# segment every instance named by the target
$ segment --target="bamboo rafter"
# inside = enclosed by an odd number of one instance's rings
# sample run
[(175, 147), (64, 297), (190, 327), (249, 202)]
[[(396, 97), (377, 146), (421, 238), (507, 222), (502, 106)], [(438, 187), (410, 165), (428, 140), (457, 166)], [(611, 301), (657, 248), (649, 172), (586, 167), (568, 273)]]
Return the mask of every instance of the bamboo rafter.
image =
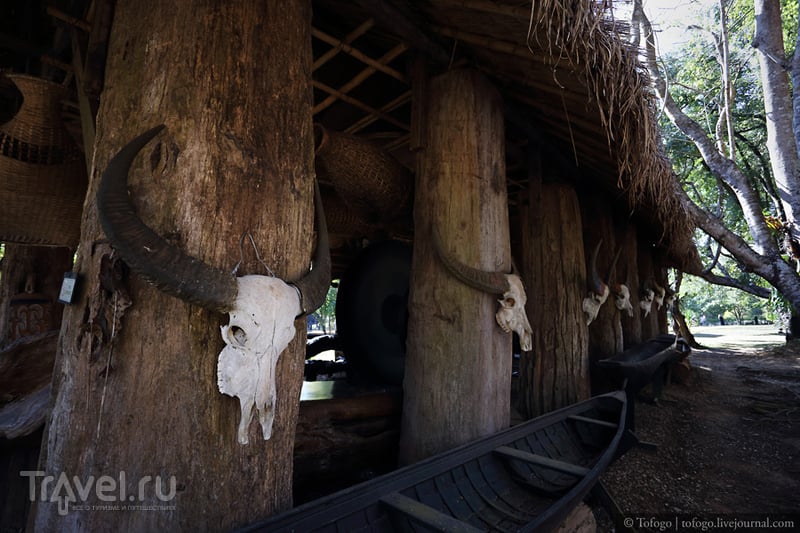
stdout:
[(332, 46), (337, 48), (364, 63), (404, 83), (408, 83), (406, 77), (398, 71), (383, 64), (367, 56), (352, 46), (315, 28), (312, 28), (312, 36)]
[[(368, 66), (360, 72), (348, 82), (338, 89), (340, 93), (347, 94), (362, 83), (376, 72), (376, 68), (372, 66)], [(400, 43), (385, 54), (377, 61), (385, 65), (389, 63), (406, 51), (409, 47), (404, 43)], [(338, 100), (336, 96), (331, 95), (320, 103), (315, 106), (313, 110), (314, 114), (318, 113), (330, 106)]]
[(314, 80), (312, 83), (314, 87), (337, 97), (337, 98), (362, 110), (407, 131), (411, 128), (409, 125), (402, 122), (387, 114), (341, 92), (321, 82)]
[[(348, 44), (352, 44), (356, 39), (364, 34), (374, 27), (374, 19), (368, 19), (351, 32), (346, 35), (342, 42)], [(342, 49), (338, 47), (334, 47), (323, 54), (312, 63), (312, 71), (314, 71), (335, 57)]]
[[(409, 102), (411, 99), (412, 91), (408, 91), (403, 93), (379, 109), (380, 112), (386, 114)], [(355, 134), (381, 118), (382, 117), (374, 114), (369, 114), (351, 125), (344, 130), (346, 133)]]

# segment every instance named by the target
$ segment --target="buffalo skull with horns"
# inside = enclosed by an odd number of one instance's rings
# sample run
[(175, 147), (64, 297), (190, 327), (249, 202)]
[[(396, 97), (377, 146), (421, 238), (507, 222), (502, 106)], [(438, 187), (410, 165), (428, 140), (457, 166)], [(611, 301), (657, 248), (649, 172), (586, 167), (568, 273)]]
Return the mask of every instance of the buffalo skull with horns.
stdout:
[(607, 278), (611, 293), (614, 297), (615, 304), (618, 309), (627, 313), (628, 317), (633, 317), (633, 307), (630, 300), (630, 291), (626, 283), (619, 283), (614, 281), (615, 275), (615, 270), (621, 251), (621, 247), (615, 255), (611, 265), (609, 269)]
[(238, 431), (238, 442), (248, 444), (248, 428), (256, 409), (265, 441), (271, 437), (276, 405), (275, 371), (278, 358), (295, 336), (294, 320), (317, 309), (324, 301), (330, 281), (331, 267), (327, 231), (319, 189), (315, 181), (315, 206), (318, 229), (318, 239), (311, 270), (298, 281), (286, 282), (276, 277), (259, 275), (235, 276), (192, 257), (167, 242), (144, 223), (137, 215), (127, 193), (127, 177), (132, 163), (138, 152), (165, 127), (159, 126), (144, 133), (129, 143), (111, 160), (102, 176), (97, 195), (97, 203), (100, 222), (111, 244), (134, 271), (162, 291), (192, 304), (229, 315), (229, 324), (220, 328), (225, 346), (218, 357), (218, 387), (221, 393), (240, 398), (241, 415)]
[(652, 304), (655, 298), (654, 281), (649, 278), (640, 290), (640, 297), (639, 306), (644, 312), (644, 316), (647, 317), (652, 308)]
[(438, 235), (434, 234), (433, 242), (435, 251), (449, 273), (463, 283), (477, 290), (501, 296), (498, 300), (500, 307), (495, 316), (496, 322), (505, 333), (515, 332), (519, 337), (521, 350), (532, 351), (532, 330), (527, 317), (525, 309), (527, 298), (523, 284), (514, 268), (510, 274), (497, 271), (489, 272), (476, 269), (464, 264), (444, 249), (439, 240)]
[(588, 325), (595, 320), (599, 312), (600, 307), (605, 303), (610, 293), (608, 285), (602, 281), (597, 270), (597, 259), (602, 242), (601, 239), (595, 247), (590, 257), (589, 273), (588, 278), (588, 286), (589, 292), (586, 298), (583, 299), (582, 308), (586, 316)]

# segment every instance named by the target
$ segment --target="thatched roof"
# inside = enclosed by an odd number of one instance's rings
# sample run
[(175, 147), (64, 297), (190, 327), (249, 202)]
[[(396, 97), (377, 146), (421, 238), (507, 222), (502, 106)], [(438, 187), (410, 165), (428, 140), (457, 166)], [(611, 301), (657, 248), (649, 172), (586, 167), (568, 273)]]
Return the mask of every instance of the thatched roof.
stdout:
[[(680, 262), (692, 248), (690, 220), (672, 193), (673, 181), (669, 164), (660, 154), (656, 123), (657, 103), (635, 53), (626, 42), (627, 24), (613, 18), (608, 0), (312, 0), (314, 119), (334, 131), (345, 132), (376, 141), (410, 167), (415, 141), (412, 116), (412, 82), (420, 55), (427, 62), (428, 74), (467, 64), (483, 71), (500, 90), (508, 108), (506, 137), (509, 199), (513, 203), (528, 179), (525, 147), (532, 140), (545, 148), (543, 152), (571, 169), (579, 183), (590, 183), (606, 192), (609, 198), (633, 213), (641, 225)], [(108, 23), (88, 0), (71, 1), (68, 14), (58, 11), (67, 5), (62, 1), (44, 10), (45, 0), (33, 0), (40, 18), (14, 20), (12, 26), (26, 35), (36, 35), (43, 50), (52, 45), (39, 59), (46, 78), (67, 78), (72, 24), (91, 32), (92, 49), (82, 83), (95, 98), (100, 94)], [(15, 70), (31, 65), (31, 50), (0, 42), (0, 53)]]
[[(524, 146), (533, 130), (538, 139), (575, 166), (582, 179), (594, 181), (636, 213), (641, 223), (650, 228), (653, 240), (665, 246), (676, 263), (687, 259), (693, 227), (673, 191), (672, 167), (660, 151), (657, 124), (657, 101), (635, 49), (627, 43), (628, 25), (613, 18), (608, 2), (564, 0), (513, 1), (463, 0), (433, 0), (429, 1), (338, 2), (318, 1), (314, 2), (316, 118), (330, 127), (378, 139), (401, 158), (411, 135), (411, 85), (405, 65), (410, 53), (420, 50), (435, 68), (443, 69), (466, 63), (481, 70), (495, 82), (509, 107), (508, 143), (509, 197), (524, 186), (526, 179), (524, 152), (513, 148)], [(363, 79), (357, 77), (367, 65), (360, 63), (358, 56), (374, 58), (395, 72), (377, 70)], [(320, 64), (320, 59), (338, 49), (339, 53)], [(319, 103), (327, 98), (330, 105), (321, 110)]]

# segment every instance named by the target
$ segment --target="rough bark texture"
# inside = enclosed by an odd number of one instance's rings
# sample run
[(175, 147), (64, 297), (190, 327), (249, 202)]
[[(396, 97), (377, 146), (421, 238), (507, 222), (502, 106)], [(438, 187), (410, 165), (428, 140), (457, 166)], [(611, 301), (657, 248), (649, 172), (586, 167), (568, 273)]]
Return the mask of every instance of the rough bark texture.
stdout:
[[(38, 502), (35, 530), (105, 531), (226, 530), (291, 507), (292, 453), (303, 367), (304, 323), (297, 321), (298, 335), (278, 360), (276, 416), (271, 440), (263, 441), (257, 422), (250, 425), (250, 445), (237, 444), (238, 400), (217, 392), (216, 359), (223, 344), (218, 329), (228, 318), (164, 295), (135, 276), (100, 286), (103, 272), (119, 267), (99, 228), (94, 197), (100, 174), (113, 154), (132, 138), (158, 123), (165, 123), (168, 129), (141, 152), (131, 173), (129, 188), (141, 218), (190, 254), (220, 268), (231, 269), (240, 259), (239, 236), (249, 231), (266, 263), (280, 278), (297, 279), (308, 267), (313, 245), (313, 144), (310, 79), (310, 3), (165, 1), (146, 0), (117, 2), (100, 111), (89, 197), (84, 215), (78, 267), (85, 281), (79, 300), (66, 310), (54, 382), (54, 409), (46, 437), (45, 471), (57, 478), (62, 472), (83, 482), (105, 476), (118, 480), (124, 471), (129, 505), (164, 506), (162, 511), (123, 510), (112, 512), (71, 509), (61, 516), (57, 502)], [(239, 273), (266, 273), (249, 247)], [(161, 495), (169, 495), (171, 478), (175, 479), (176, 494), (163, 502), (154, 489), (156, 476), (161, 476)], [(88, 504), (104, 504), (91, 491)], [(138, 482), (153, 476), (142, 492)]]
[(754, 0), (756, 27), (753, 45), (760, 65), (763, 90), (767, 132), (767, 147), (770, 158), (770, 163), (791, 236), (796, 242), (800, 241), (800, 158), (797, 151), (797, 139), (794, 134), (793, 123), (794, 114), (789, 82), (789, 69), (785, 57), (780, 2), (768, 0)]
[[(597, 260), (597, 267), (598, 273), (604, 282), (609, 283), (608, 271), (618, 247), (613, 225), (613, 213), (606, 199), (600, 196), (591, 196), (582, 199), (581, 205), (584, 236), (585, 254), (588, 258), (598, 242), (602, 241)], [(622, 329), (619, 310), (615, 306), (613, 294), (610, 294), (606, 302), (601, 306), (597, 318), (589, 325), (589, 348), (590, 364), (594, 364), (599, 359), (610, 357), (622, 351), (623, 344)]]
[(642, 342), (642, 320), (643, 314), (639, 306), (639, 290), (642, 281), (639, 276), (638, 267), (638, 242), (635, 227), (628, 226), (620, 242), (621, 250), (620, 258), (617, 267), (617, 274), (622, 282), (628, 286), (631, 294), (631, 303), (633, 307), (633, 316), (630, 317), (623, 313), (621, 320), (623, 335), (623, 350)]
[[(37, 333), (60, 327), (63, 308), (57, 301), (64, 273), (70, 271), (72, 264), (73, 250), (61, 247), (49, 247), (6, 244), (0, 277), (0, 348), (20, 337), (26, 332)], [(38, 303), (24, 301), (29, 290), (32, 290)], [(25, 306), (25, 316), (20, 315), (20, 306)], [(32, 287), (25, 288), (29, 278), (32, 282)], [(37, 309), (28, 309), (31, 305), (38, 305)], [(37, 324), (33, 324), (40, 317)]]
[(415, 204), (415, 237), (409, 303), (409, 318), (400, 461), (407, 464), (473, 439), (496, 432), (510, 424), (511, 336), (501, 331), (495, 322), (496, 296), (468, 287), (448, 274), (433, 251), (431, 239), (433, 230), (437, 232), (443, 246), (463, 262), (481, 270), (510, 272), (511, 264), (505, 179), (503, 113), (501, 100), (493, 87), (476, 72), (456, 69), (429, 81), (427, 123), (424, 148), (420, 155)]
[[(653, 247), (644, 241), (640, 240), (638, 248), (638, 253), (637, 258), (639, 279), (642, 287), (650, 280), (656, 281), (660, 284), (653, 258)], [(637, 310), (641, 314), (642, 326), (642, 341), (646, 341), (660, 333), (658, 313), (659, 314), (657, 303), (653, 301), (649, 314), (645, 316), (644, 311), (640, 309)]]
[(580, 220), (581, 215), (576, 194), (571, 185), (543, 183), (531, 172), (530, 177), (529, 204), (522, 206), (523, 273), (528, 292), (527, 310), (533, 333), (532, 339), (533, 351), (522, 353), (520, 364), (519, 412), (524, 418), (531, 418), (590, 397), (588, 346), (588, 330), (581, 302), (586, 294), (586, 280), (585, 259)]

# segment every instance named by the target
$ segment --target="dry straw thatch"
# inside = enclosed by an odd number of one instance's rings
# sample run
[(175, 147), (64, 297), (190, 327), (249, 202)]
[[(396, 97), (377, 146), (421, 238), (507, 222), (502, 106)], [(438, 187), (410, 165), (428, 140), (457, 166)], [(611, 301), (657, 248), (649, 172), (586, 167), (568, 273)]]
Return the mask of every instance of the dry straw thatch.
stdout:
[(652, 211), (663, 229), (661, 239), (678, 265), (688, 262), (695, 251), (692, 241), (694, 226), (689, 215), (675, 194), (676, 180), (670, 163), (662, 154), (657, 122), (658, 102), (651, 86), (649, 77), (639, 61), (638, 50), (627, 42), (628, 25), (614, 19), (611, 0), (590, 1), (562, 0), (534, 0), (532, 4), (528, 42), (531, 48), (544, 50), (554, 61), (566, 61), (581, 71), (596, 103), (607, 138), (609, 151), (615, 155), (619, 172), (617, 186), (626, 192), (631, 207)]

